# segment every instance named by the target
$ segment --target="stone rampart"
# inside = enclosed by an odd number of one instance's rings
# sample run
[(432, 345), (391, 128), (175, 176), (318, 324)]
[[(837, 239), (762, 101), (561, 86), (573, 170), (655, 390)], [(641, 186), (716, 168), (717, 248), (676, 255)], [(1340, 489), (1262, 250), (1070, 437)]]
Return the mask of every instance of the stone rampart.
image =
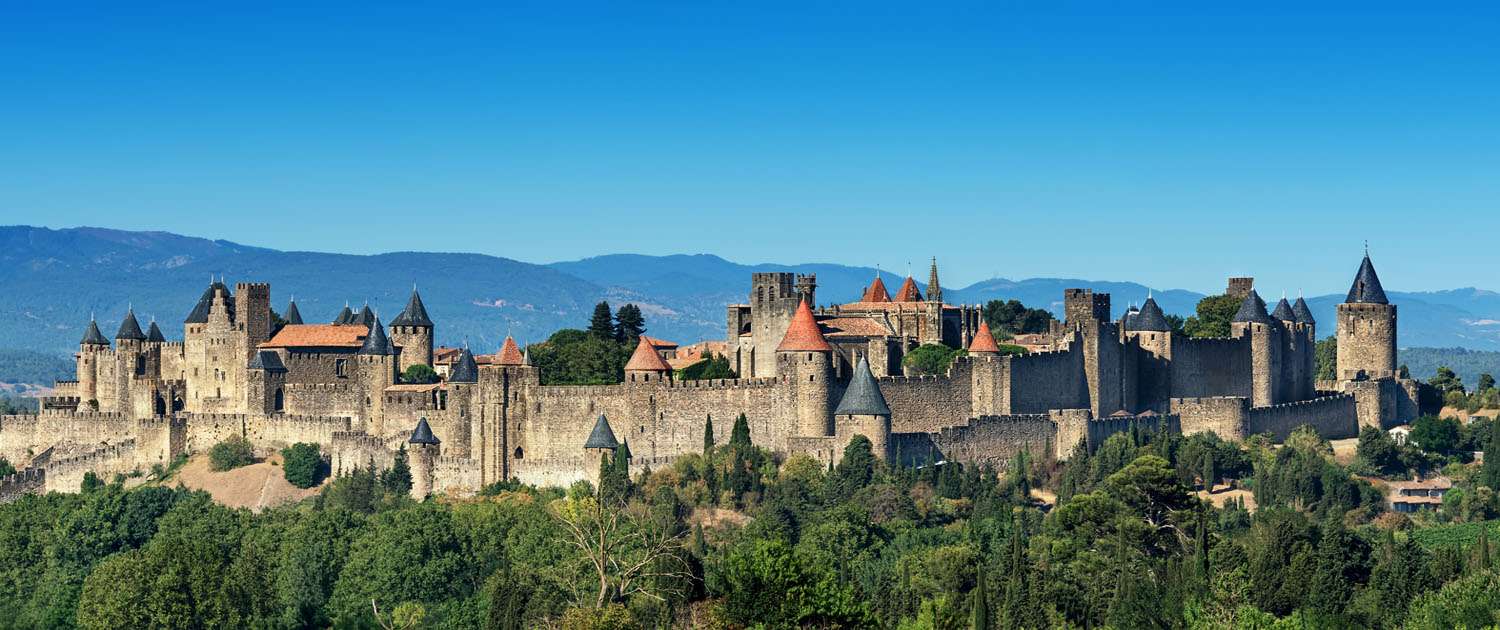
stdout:
[(1350, 395), (1339, 395), (1271, 406), (1249, 408), (1246, 418), (1245, 435), (1267, 433), (1272, 434), (1278, 442), (1285, 440), (1295, 429), (1303, 425), (1311, 425), (1323, 438), (1334, 439), (1357, 437), (1359, 429), (1355, 397)]
[(1001, 407), (1013, 414), (1042, 414), (1052, 409), (1089, 407), (1088, 392), (1081, 351), (1070, 349), (1007, 357), (1009, 378)]
[(276, 449), (300, 442), (323, 444), (331, 444), (334, 432), (351, 431), (352, 419), (346, 416), (312, 416), (281, 414), (247, 417), (245, 428), (247, 437), (259, 447)]
[(1172, 360), (1170, 366), (1171, 397), (1192, 398), (1234, 396), (1250, 397), (1252, 386), (1251, 349), (1247, 338), (1191, 338), (1174, 334), (1172, 344)]
[(45, 488), (47, 492), (76, 492), (80, 489), (83, 479), (87, 473), (92, 472), (103, 482), (109, 482), (115, 474), (127, 473), (139, 469), (136, 457), (136, 443), (134, 439), (127, 439), (118, 443), (100, 448), (92, 452), (68, 458), (54, 459), (47, 463), (45, 470)]
[(1249, 407), (1249, 398), (1234, 396), (1222, 396), (1220, 397), (1204, 397), (1174, 398), (1170, 400), (1171, 412), (1180, 418), (1180, 429), (1186, 436), (1205, 431), (1216, 433), (1220, 438), (1227, 440), (1241, 440), (1248, 436), (1245, 432)]
[(1047, 414), (1022, 414), (999, 416), (983, 416), (971, 419), (966, 425), (946, 428), (936, 433), (897, 433), (892, 436), (893, 450), (904, 465), (920, 465), (930, 461), (946, 461), (989, 466), (1000, 471), (1017, 453), (1026, 452), (1036, 461), (1052, 461), (1057, 426)]
[[(961, 378), (948, 375), (926, 376), (889, 376), (876, 379), (892, 413), (891, 420), (892, 432), (929, 433), (939, 431), (947, 427), (959, 426), (966, 423), (972, 406), (970, 394), (971, 379), (966, 374)], [(839, 396), (835, 396), (833, 406), (837, 406)]]
[(0, 478), (0, 504), (12, 502), (27, 494), (40, 494), (45, 492), (45, 469), (31, 468)]

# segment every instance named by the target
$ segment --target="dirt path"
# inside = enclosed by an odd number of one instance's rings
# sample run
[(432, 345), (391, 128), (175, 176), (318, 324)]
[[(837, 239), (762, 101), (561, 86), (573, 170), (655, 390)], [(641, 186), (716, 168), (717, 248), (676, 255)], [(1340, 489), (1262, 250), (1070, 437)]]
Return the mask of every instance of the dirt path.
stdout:
[(180, 482), (184, 487), (207, 491), (217, 502), (230, 507), (243, 507), (258, 512), (268, 508), (299, 501), (317, 494), (321, 486), (305, 489), (296, 488), (285, 480), (278, 455), (244, 467), (222, 472), (210, 471), (207, 454), (200, 454), (193, 457), (171, 478), (163, 483), (173, 486)]

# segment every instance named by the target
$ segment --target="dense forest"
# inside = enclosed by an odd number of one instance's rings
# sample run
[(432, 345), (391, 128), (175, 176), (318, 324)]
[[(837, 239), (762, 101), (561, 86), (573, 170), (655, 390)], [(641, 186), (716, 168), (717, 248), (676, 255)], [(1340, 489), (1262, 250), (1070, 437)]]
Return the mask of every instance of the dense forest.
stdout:
[[(1061, 465), (1024, 457), (1002, 472), (934, 461), (920, 467), (891, 467), (872, 456), (868, 441), (856, 437), (831, 469), (805, 456), (780, 457), (753, 445), (746, 422), (735, 419), (731, 438), (663, 468), (624, 474), (629, 445), (600, 460), (599, 484), (580, 482), (567, 489), (498, 484), (469, 499), (439, 497), (419, 503), (405, 497), (411, 480), (362, 471), (332, 480), (314, 499), (256, 514), (215, 505), (205, 494), (172, 488), (170, 480), (127, 489), (121, 483), (94, 483), (82, 494), (27, 496), (0, 509), (0, 617), (15, 627), (202, 627), (703, 628), (880, 627), (910, 629), (1058, 627), (1173, 628), (1447, 628), (1493, 624), (1500, 607), (1496, 517), (1500, 515), (1500, 422), (1465, 425), (1444, 453), (1395, 444), (1380, 430), (1362, 434), (1354, 463), (1338, 465), (1328, 443), (1304, 429), (1278, 448), (1259, 438), (1233, 445), (1211, 436), (1128, 431)], [(1438, 511), (1410, 516), (1387, 511), (1373, 478), (1442, 471), (1457, 483)], [(1495, 456), (1475, 465), (1467, 450), (1476, 443)], [(1218, 491), (1203, 498), (1204, 479)]]

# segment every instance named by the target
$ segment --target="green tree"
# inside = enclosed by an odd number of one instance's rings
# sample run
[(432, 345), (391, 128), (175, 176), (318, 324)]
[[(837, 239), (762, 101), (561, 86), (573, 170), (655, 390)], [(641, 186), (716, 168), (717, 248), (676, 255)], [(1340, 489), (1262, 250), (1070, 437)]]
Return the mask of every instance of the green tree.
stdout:
[(1337, 380), (1337, 338), (1331, 335), (1316, 342), (1314, 354), (1316, 365), (1316, 379), (1326, 381)]
[(1196, 314), (1187, 318), (1183, 325), (1184, 332), (1191, 337), (1228, 337), (1231, 332), (1231, 322), (1243, 299), (1226, 294), (1208, 296), (1199, 301), (1196, 307)]
[(595, 306), (588, 329), (588, 333), (598, 339), (611, 340), (616, 340), (616, 329), (611, 308), (607, 301), (602, 301)]
[(715, 356), (711, 355), (699, 361), (680, 370), (678, 376), (680, 380), (731, 379), (738, 377), (730, 365), (728, 358), (722, 355)]
[(1419, 595), (1412, 604), (1406, 627), (1415, 630), (1445, 630), (1455, 628), (1479, 628), (1494, 627), (1496, 611), (1500, 611), (1500, 575), (1492, 571), (1482, 571), (1446, 584), (1440, 590)]
[(967, 354), (962, 350), (950, 348), (941, 344), (924, 344), (906, 354), (902, 360), (902, 365), (918, 375), (937, 375), (946, 374), (955, 357)]
[(1486, 392), (1495, 388), (1495, 379), (1490, 373), (1481, 373), (1478, 378), (1476, 389), (1476, 393)]
[(990, 622), (990, 606), (987, 595), (987, 587), (982, 562), (978, 567), (978, 575), (976, 579), (976, 585), (971, 592), (971, 629), (976, 630), (991, 630), (992, 626)]
[(616, 318), (615, 340), (633, 348), (639, 341), (639, 337), (647, 331), (644, 318), (640, 308), (634, 304), (626, 304), (617, 311)]
[(706, 418), (703, 441), (703, 454), (706, 459), (711, 455), (715, 444), (712, 418), (710, 413)]
[(429, 384), (436, 383), (441, 379), (436, 371), (430, 366), (423, 364), (413, 364), (406, 369), (402, 374), (401, 379), (402, 383), (415, 384)]
[(282, 450), (283, 462), (283, 473), (287, 481), (298, 488), (310, 488), (319, 483), (323, 475), (324, 464), (319, 445), (314, 443), (297, 443)]
[(0, 478), (14, 474), (16, 470), (12, 464), (6, 459), (0, 456)]
[(1409, 439), (1424, 451), (1441, 454), (1451, 454), (1458, 446), (1460, 435), (1460, 427), (1457, 420), (1450, 418), (1441, 418), (1433, 416), (1422, 416), (1414, 422)]
[(215, 471), (226, 471), (254, 463), (253, 447), (247, 438), (240, 436), (232, 436), (210, 447), (210, 468)]
[(1400, 457), (1400, 448), (1389, 434), (1377, 427), (1366, 426), (1360, 430), (1356, 452), (1356, 457), (1376, 472), (1387, 475), (1403, 472), (1405, 468)]
[(1437, 368), (1435, 376), (1429, 380), (1429, 384), (1445, 395), (1456, 392), (1461, 393), (1465, 392), (1462, 380), (1453, 370), (1445, 366), (1441, 366)]
[(1036, 309), (1028, 308), (1018, 300), (1011, 299), (1007, 301), (991, 300), (984, 305), (982, 312), (997, 340), (1008, 339), (1018, 334), (1037, 333), (1046, 332), (1054, 318), (1050, 312), (1044, 309)]
[(391, 611), (404, 602), (416, 602), (432, 607), (470, 595), (480, 580), (473, 572), (481, 565), (466, 553), (463, 541), (458, 537), (451, 510), (431, 503), (421, 503), (399, 510), (382, 513), (373, 520), (368, 531), (354, 542), (328, 604), (335, 625), (366, 624), (373, 620), (372, 600), (383, 610)]
[(398, 449), (391, 467), (382, 472), (380, 476), (380, 484), (385, 492), (398, 496), (406, 496), (410, 494), (413, 482), (409, 462), (409, 456), (404, 442)]

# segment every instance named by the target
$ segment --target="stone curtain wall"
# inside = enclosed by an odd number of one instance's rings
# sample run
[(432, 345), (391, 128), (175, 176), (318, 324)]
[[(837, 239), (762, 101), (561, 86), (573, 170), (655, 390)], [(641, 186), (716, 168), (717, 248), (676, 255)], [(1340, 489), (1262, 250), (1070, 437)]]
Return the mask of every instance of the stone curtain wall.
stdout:
[[(878, 379), (879, 386), (892, 412), (892, 431), (897, 433), (908, 432), (935, 432), (947, 427), (958, 426), (966, 423), (972, 407), (970, 380), (966, 373), (960, 377), (945, 375), (940, 376), (884, 377)], [(837, 407), (838, 399), (842, 394), (841, 390), (834, 395), (833, 408)]]
[(45, 492), (45, 471), (41, 469), (26, 469), (0, 479), (0, 504), (7, 503), (14, 501), (26, 494), (39, 494)]
[(921, 465), (929, 461), (948, 461), (990, 466), (999, 470), (1020, 452), (1027, 452), (1037, 461), (1051, 461), (1053, 457), (1053, 441), (1056, 434), (1056, 424), (1045, 414), (1024, 414), (1026, 415), (983, 416), (969, 420), (967, 424), (946, 428), (936, 433), (897, 433), (892, 436), (893, 451), (899, 454), (900, 461), (908, 465)]
[(1212, 432), (1226, 440), (1240, 440), (1247, 436), (1245, 432), (1249, 405), (1248, 397), (1219, 397), (1175, 398), (1170, 401), (1171, 412), (1180, 418), (1180, 430), (1187, 435), (1207, 431)]
[(1311, 425), (1323, 438), (1336, 439), (1357, 437), (1359, 428), (1354, 397), (1349, 395), (1334, 396), (1265, 407), (1256, 407), (1248, 410), (1245, 435), (1268, 433), (1274, 435), (1276, 441), (1283, 441), (1294, 430), (1303, 425)]
[(1074, 408), (1089, 408), (1089, 403), (1082, 351), (1077, 349), (1080, 344), (1073, 344), (1069, 350), (1037, 353), (1019, 356), (1009, 357), (1009, 370), (1008, 397), (1001, 397), (1009, 402), (1001, 407), (1013, 414), (1032, 414), (1045, 413), (1051, 409)]
[(1174, 334), (1171, 367), (1172, 398), (1194, 398), (1224, 396), (1251, 396), (1252, 381), (1250, 344), (1246, 338), (1183, 338)]
[(134, 439), (126, 439), (117, 444), (104, 447), (86, 454), (64, 459), (50, 461), (45, 467), (45, 488), (47, 492), (78, 492), (83, 479), (87, 473), (92, 472), (102, 481), (108, 483), (114, 474), (131, 472), (139, 468), (136, 456), (136, 443)]

